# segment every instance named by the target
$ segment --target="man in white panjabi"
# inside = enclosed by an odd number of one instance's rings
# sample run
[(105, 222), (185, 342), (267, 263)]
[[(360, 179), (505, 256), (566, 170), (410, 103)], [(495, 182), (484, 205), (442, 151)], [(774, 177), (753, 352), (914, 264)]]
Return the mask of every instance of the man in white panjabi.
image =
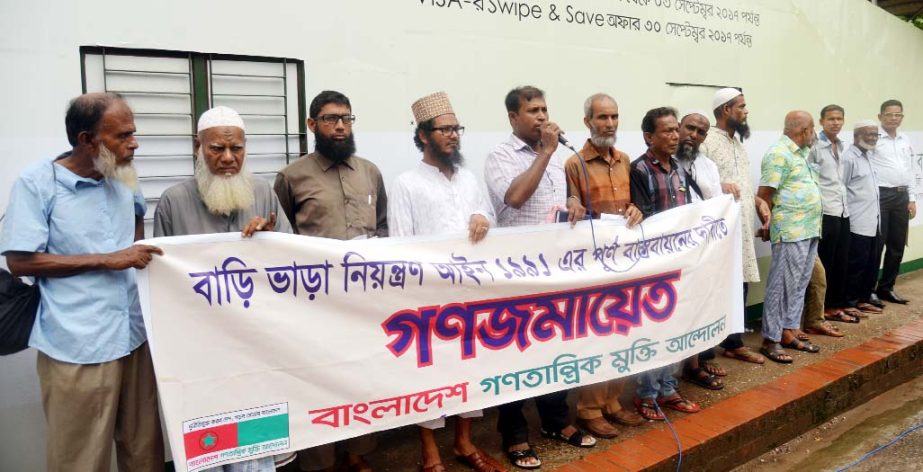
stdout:
[[(415, 168), (399, 175), (391, 189), (388, 204), (388, 221), (389, 235), (393, 237), (420, 235), (466, 233), (472, 244), (481, 241), (495, 221), (492, 205), (480, 187), (473, 173), (461, 167), (463, 160), (460, 150), (460, 140), (465, 128), (460, 126), (446, 92), (436, 92), (418, 100), (411, 106), (416, 124), (414, 143), (423, 153), (423, 158)], [(483, 416), (482, 411), (478, 410), (457, 415), (455, 431), (454, 452), (460, 461), (478, 471), (485, 472), (506, 470), (501, 464), (470, 441), (471, 418)], [(445, 426), (445, 417), (418, 424), (422, 446), (422, 472), (445, 472), (432, 430)]]

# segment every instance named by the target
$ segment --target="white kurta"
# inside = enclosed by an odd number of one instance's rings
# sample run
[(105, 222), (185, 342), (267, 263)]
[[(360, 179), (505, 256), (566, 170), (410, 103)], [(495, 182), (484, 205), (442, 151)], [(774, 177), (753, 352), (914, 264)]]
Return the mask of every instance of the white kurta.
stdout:
[(434, 166), (421, 162), (416, 167), (399, 175), (389, 192), (388, 211), (389, 236), (402, 236), (440, 234), (467, 233), (470, 218), (474, 214), (480, 214), (487, 218), (491, 225), (496, 225), (492, 206), (473, 173), (463, 168), (457, 169), (450, 180)]

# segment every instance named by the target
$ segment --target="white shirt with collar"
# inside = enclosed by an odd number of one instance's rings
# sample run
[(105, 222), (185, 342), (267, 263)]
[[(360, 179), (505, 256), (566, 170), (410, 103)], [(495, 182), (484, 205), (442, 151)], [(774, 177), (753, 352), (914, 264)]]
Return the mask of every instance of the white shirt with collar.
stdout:
[(876, 148), (877, 152), (872, 155), (871, 162), (876, 174), (878, 186), (891, 188), (898, 187), (908, 187), (910, 201), (915, 201), (916, 185), (912, 169), (913, 152), (910, 139), (903, 133), (898, 132), (894, 138), (890, 137), (883, 129), (879, 128), (879, 138)]

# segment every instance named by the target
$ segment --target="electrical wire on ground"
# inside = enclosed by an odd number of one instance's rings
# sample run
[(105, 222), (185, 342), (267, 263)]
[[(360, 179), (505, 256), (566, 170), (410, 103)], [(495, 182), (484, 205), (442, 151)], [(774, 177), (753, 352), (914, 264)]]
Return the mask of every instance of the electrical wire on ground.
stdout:
[(836, 472), (843, 472), (861, 463), (879, 452), (901, 440), (917, 429), (923, 428), (923, 422), (906, 430), (901, 433), (889, 442), (877, 447), (864, 455), (854, 462), (849, 464), (844, 467), (837, 470)]

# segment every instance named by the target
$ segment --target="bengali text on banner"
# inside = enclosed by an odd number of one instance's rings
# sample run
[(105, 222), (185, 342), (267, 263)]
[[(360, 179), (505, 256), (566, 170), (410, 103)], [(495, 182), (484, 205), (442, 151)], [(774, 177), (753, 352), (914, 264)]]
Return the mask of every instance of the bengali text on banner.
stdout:
[(727, 196), (660, 213), (632, 229), (609, 221), (581, 222), (575, 228), (562, 224), (492, 230), (487, 239), (473, 246), (464, 235), (344, 241), (263, 232), (246, 241), (234, 233), (148, 240), (166, 251), (139, 275), (139, 286), (165, 420), (177, 470), (193, 470), (303, 448), (625, 376), (677, 362), (722, 341), (728, 334), (743, 331), (739, 205)]

